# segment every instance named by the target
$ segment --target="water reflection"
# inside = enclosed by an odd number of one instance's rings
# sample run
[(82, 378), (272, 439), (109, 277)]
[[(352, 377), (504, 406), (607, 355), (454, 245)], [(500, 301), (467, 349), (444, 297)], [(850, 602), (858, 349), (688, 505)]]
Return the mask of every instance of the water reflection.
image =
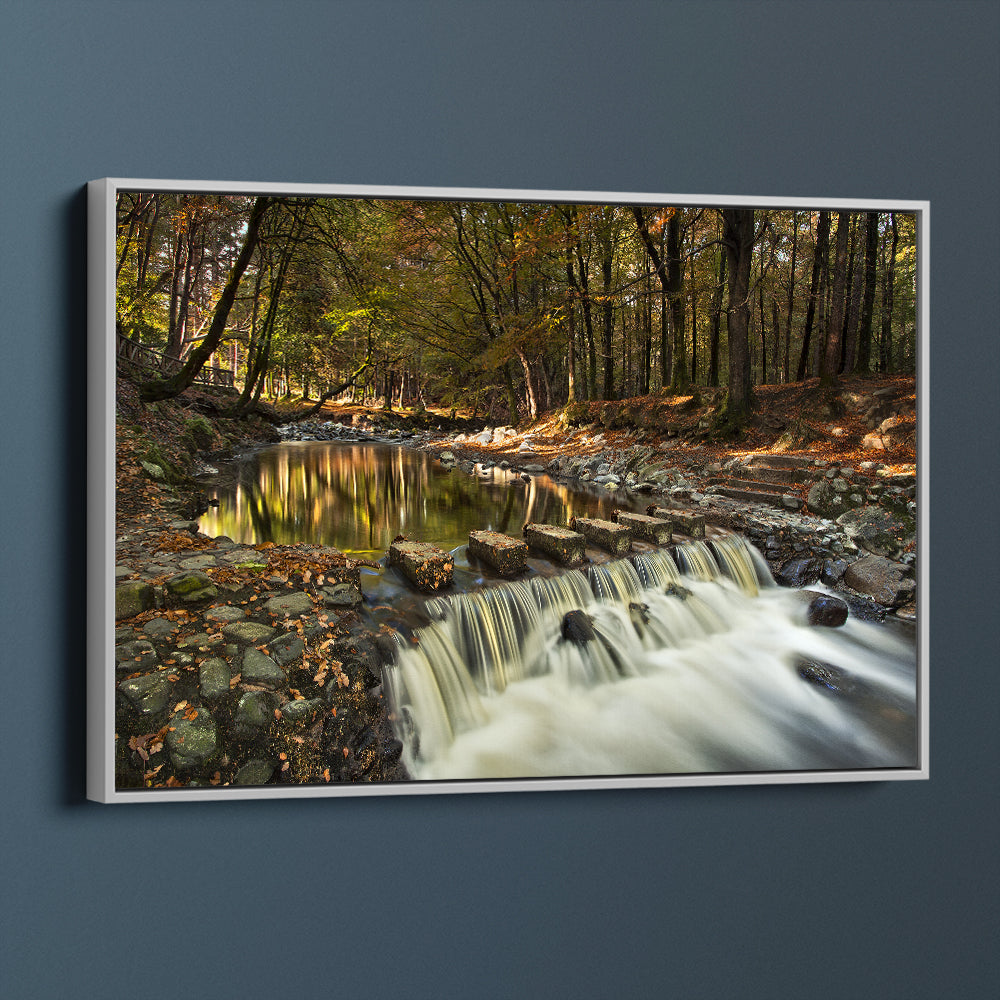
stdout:
[(517, 535), (526, 521), (564, 523), (574, 515), (611, 518), (613, 509), (629, 506), (625, 495), (596, 488), (570, 488), (543, 475), (523, 481), (518, 474), (495, 468), (472, 475), (443, 467), (432, 455), (390, 445), (292, 442), (265, 448), (236, 465), (233, 485), (209, 491), (220, 503), (201, 518), (199, 529), (211, 535), (224, 535), (248, 544), (270, 541), (280, 544), (307, 542), (333, 546), (347, 553), (380, 556), (399, 533), (449, 550), (467, 542), (471, 530), (492, 530)]

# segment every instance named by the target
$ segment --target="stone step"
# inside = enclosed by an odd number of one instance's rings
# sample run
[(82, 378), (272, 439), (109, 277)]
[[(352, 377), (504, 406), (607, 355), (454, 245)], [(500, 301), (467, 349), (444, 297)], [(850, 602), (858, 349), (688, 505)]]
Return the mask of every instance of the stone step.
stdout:
[(779, 496), (791, 489), (790, 484), (782, 484), (741, 477), (716, 477), (706, 481), (706, 486), (723, 487), (737, 489), (746, 489), (764, 493), (771, 493)]
[(525, 571), (528, 547), (526, 542), (502, 533), (490, 531), (471, 531), (469, 537), (468, 552), (492, 566), (503, 576), (515, 576)]
[(772, 506), (786, 510), (802, 510), (802, 504), (798, 497), (794, 497), (794, 506), (791, 501), (785, 502), (782, 494), (771, 492), (765, 492), (729, 486), (730, 487), (716, 487), (715, 494), (748, 503), (754, 503)]
[(619, 511), (617, 515), (618, 523), (626, 526), (632, 530), (634, 536), (658, 545), (669, 543), (671, 539), (672, 527), (672, 521), (635, 513)]
[(450, 554), (428, 543), (412, 542), (403, 540), (392, 542), (389, 552), (389, 565), (397, 565), (410, 580), (423, 590), (436, 590), (449, 585), (452, 581), (454, 561)]
[(691, 538), (704, 538), (706, 520), (704, 514), (698, 514), (688, 511), (662, 507), (656, 504), (652, 504), (646, 508), (646, 513), (650, 516), (658, 518), (672, 523), (674, 531), (684, 534)]
[[(789, 468), (769, 468), (762, 466), (753, 466), (751, 471), (745, 473), (746, 478), (751, 478), (760, 482), (784, 484), (791, 484), (796, 481), (795, 477), (802, 474), (805, 470), (800, 470)], [(733, 473), (740, 478), (744, 478), (743, 474), (737, 472)]]
[(762, 467), (774, 469), (802, 469), (813, 466), (813, 459), (808, 457), (782, 454), (765, 454), (752, 456), (744, 463), (747, 467), (754, 468)]
[(569, 521), (569, 527), (585, 536), (588, 542), (616, 556), (622, 556), (631, 551), (632, 543), (632, 531), (628, 526), (601, 519), (592, 518), (574, 517)]
[(577, 565), (583, 561), (586, 540), (584, 535), (568, 528), (544, 524), (531, 523), (524, 526), (523, 533), (528, 546), (544, 553), (567, 565)]

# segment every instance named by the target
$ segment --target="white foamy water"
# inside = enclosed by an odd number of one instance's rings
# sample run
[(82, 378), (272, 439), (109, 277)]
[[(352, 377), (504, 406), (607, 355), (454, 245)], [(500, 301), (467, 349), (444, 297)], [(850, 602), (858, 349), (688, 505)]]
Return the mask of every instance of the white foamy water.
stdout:
[[(437, 605), (444, 618), (420, 632), (417, 647), (403, 649), (389, 673), (389, 694), (411, 776), (422, 780), (800, 770), (912, 766), (915, 762), (915, 656), (913, 644), (885, 628), (849, 619), (841, 629), (808, 627), (804, 602), (793, 593), (773, 586), (737, 535), (719, 544), (697, 546), (684, 563), (694, 575), (682, 574), (666, 552), (589, 569), (591, 590), (581, 572), (539, 585), (508, 585), (501, 596), (470, 595)], [(578, 644), (561, 637), (562, 615), (579, 608), (591, 617), (595, 638)], [(837, 691), (804, 680), (798, 669), (802, 658), (836, 667)]]

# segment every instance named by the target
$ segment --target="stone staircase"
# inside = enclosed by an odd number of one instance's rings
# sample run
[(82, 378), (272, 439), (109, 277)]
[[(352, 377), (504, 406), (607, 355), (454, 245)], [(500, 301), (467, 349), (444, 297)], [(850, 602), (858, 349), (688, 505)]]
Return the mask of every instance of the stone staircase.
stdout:
[(801, 486), (822, 477), (826, 462), (817, 465), (815, 460), (806, 457), (780, 454), (755, 455), (744, 462), (732, 466), (727, 475), (713, 477), (705, 483), (712, 493), (751, 504), (761, 504), (792, 511), (802, 511), (803, 505), (799, 492)]

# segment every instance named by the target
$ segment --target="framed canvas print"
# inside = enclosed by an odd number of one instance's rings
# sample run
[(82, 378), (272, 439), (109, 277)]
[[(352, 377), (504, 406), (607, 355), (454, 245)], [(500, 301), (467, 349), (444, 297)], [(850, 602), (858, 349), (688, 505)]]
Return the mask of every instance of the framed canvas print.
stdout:
[(90, 182), (88, 797), (104, 802), (904, 779), (928, 776), (928, 203), (921, 202), (106, 179)]

